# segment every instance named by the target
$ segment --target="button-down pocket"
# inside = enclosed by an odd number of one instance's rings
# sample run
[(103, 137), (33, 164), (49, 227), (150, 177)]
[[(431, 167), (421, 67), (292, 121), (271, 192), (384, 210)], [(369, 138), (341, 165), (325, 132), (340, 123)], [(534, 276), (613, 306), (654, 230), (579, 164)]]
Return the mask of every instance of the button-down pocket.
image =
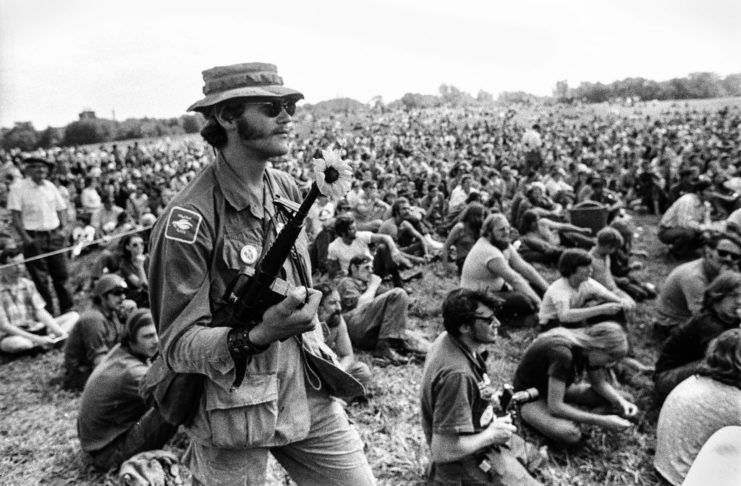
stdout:
[(246, 375), (242, 385), (236, 391), (229, 391), (219, 387), (212, 382), (207, 381), (206, 390), (206, 414), (210, 425), (213, 446), (224, 448), (246, 448), (267, 444), (274, 437), (278, 411), (277, 403), (278, 395), (278, 379), (275, 373), (255, 373)]

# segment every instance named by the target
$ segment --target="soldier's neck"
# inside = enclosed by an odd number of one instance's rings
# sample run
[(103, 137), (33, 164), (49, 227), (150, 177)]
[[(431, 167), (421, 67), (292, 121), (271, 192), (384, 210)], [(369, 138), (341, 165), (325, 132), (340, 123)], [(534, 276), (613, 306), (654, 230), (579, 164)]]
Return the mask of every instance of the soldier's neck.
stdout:
[(244, 149), (242, 146), (229, 144), (221, 150), (221, 156), (233, 171), (245, 184), (253, 186), (261, 186), (264, 173), (268, 158), (258, 157), (256, 154)]

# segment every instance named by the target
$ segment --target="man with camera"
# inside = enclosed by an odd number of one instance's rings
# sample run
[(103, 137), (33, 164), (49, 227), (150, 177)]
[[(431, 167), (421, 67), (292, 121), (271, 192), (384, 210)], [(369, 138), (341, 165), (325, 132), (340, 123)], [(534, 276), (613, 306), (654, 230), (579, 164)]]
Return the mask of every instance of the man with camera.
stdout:
[(495, 342), (498, 333), (500, 301), (483, 292), (457, 288), (447, 295), (442, 308), (445, 331), (437, 339), (429, 352), (425, 363), (421, 394), (422, 423), (427, 442), (431, 449), (431, 469), (429, 473), (430, 484), (485, 484), (509, 486), (533, 486), (542, 484), (533, 478), (523, 464), (532, 469), (543, 461), (542, 454), (515, 434), (516, 430), (509, 415), (496, 417), (493, 401), (496, 395), (486, 369), (486, 345)]

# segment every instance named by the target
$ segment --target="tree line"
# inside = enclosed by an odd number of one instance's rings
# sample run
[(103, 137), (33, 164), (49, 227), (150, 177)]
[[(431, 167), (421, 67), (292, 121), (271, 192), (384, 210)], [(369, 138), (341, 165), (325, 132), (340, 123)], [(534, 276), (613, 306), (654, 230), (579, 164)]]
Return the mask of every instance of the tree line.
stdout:
[(17, 148), (26, 151), (57, 146), (72, 146), (144, 138), (181, 135), (199, 132), (204, 122), (203, 118), (197, 115), (184, 115), (178, 118), (160, 119), (149, 118), (131, 119), (117, 121), (93, 117), (88, 117), (70, 123), (63, 127), (48, 127), (42, 130), (36, 130), (31, 122), (16, 122), (12, 128), (4, 128), (0, 130), (0, 147), (7, 150)]
[[(660, 82), (638, 77), (627, 78), (607, 84), (584, 82), (572, 89), (565, 80), (556, 83), (552, 96), (541, 97), (521, 91), (501, 92), (496, 99), (491, 93), (481, 90), (474, 96), (448, 84), (441, 84), (438, 95), (407, 93), (399, 99), (385, 105), (379, 95), (366, 104), (347, 98), (325, 101), (314, 105), (304, 104), (301, 111), (318, 116), (340, 112), (356, 112), (370, 109), (383, 110), (424, 108), (442, 106), (461, 106), (524, 103), (599, 103), (609, 101), (634, 101), (702, 99), (741, 96), (741, 73), (732, 74), (722, 77), (714, 73), (698, 72), (683, 78), (676, 78)], [(132, 139), (179, 135), (199, 132), (204, 122), (200, 115), (184, 115), (178, 118), (160, 119), (147, 118), (118, 121), (97, 118), (93, 115), (68, 124), (62, 128), (48, 127), (43, 130), (36, 130), (31, 122), (18, 122), (11, 128), (0, 128), (0, 147), (5, 149), (18, 148), (25, 151), (56, 146), (82, 145)]]

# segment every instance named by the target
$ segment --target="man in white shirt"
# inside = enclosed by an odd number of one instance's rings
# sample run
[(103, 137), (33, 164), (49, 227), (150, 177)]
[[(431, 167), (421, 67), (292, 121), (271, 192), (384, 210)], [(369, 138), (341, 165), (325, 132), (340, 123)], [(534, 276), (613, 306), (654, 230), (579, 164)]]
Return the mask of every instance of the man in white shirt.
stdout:
[(524, 153), (526, 168), (525, 172), (526, 174), (532, 171), (537, 171), (543, 167), (543, 158), (541, 152), (542, 141), (540, 133), (540, 125), (536, 123), (530, 129), (526, 130), (522, 137), (521, 141), (522, 149)]
[[(8, 195), (7, 209), (11, 212), (13, 225), (23, 241), (23, 254), (26, 259), (42, 254), (55, 251), (65, 247), (67, 240), (67, 234), (65, 230), (67, 206), (56, 186), (45, 178), (55, 165), (43, 158), (32, 157), (24, 159), (24, 170), (26, 178), (13, 185)], [(67, 254), (62, 253), (26, 263), (27, 269), (39, 292), (44, 299), (48, 311), (55, 315), (64, 314), (70, 310), (74, 304), (71, 293), (67, 288), (68, 273)], [(52, 281), (59, 305), (59, 313), (55, 314), (52, 295), (48, 283), (49, 276)]]
[(82, 207), (84, 213), (91, 215), (103, 205), (100, 195), (97, 190), (97, 183), (95, 179), (89, 176), (85, 177), (85, 186), (80, 195), (80, 199)]
[[(350, 261), (355, 255), (364, 255), (374, 259), (374, 273), (382, 277), (390, 274), (395, 287), (404, 287), (399, 271), (401, 266), (412, 267), (398, 248), (391, 236), (384, 234), (377, 234), (366, 231), (358, 231), (354, 219), (351, 215), (345, 214), (337, 217), (335, 224), (335, 231), (337, 238), (329, 244), (327, 259), (330, 277), (338, 274), (347, 275)], [(370, 250), (370, 243), (378, 245), (375, 257)]]

